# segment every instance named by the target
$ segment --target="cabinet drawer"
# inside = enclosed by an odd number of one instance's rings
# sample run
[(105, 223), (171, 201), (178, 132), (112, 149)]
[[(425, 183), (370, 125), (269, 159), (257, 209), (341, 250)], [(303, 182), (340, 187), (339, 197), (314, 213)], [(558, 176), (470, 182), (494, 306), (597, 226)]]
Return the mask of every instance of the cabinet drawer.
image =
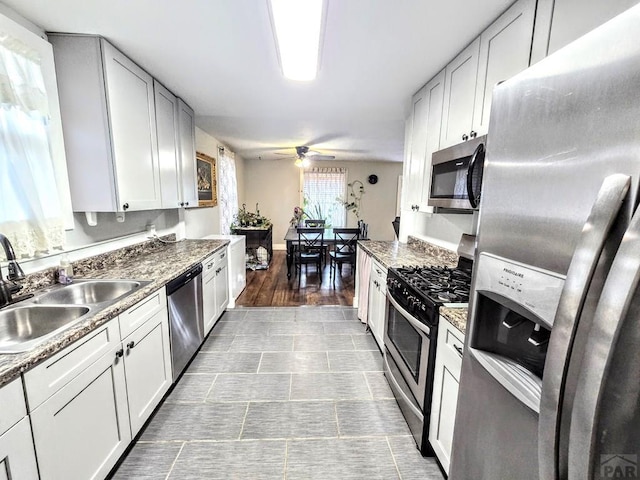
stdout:
[(124, 339), (157, 312), (167, 307), (166, 292), (164, 288), (162, 288), (119, 315), (120, 333), (122, 339)]
[(90, 333), (77, 342), (59, 352), (38, 366), (24, 374), (26, 396), (30, 412), (69, 382), (108, 351), (120, 343), (120, 338), (117, 320), (114, 319)]
[(215, 273), (216, 268), (224, 261), (227, 255), (227, 248), (223, 248), (210, 256), (202, 262), (203, 268), (203, 278), (207, 277), (211, 274)]
[(454, 366), (458, 376), (461, 366), (464, 347), (464, 336), (447, 322), (442, 322), (443, 327), (445, 327), (444, 338), (445, 342), (444, 348), (445, 354), (443, 358), (446, 364), (453, 368)]
[(26, 415), (26, 406), (22, 384), (22, 380), (19, 378), (14, 380), (0, 389), (0, 412), (3, 412), (0, 416), (0, 436)]

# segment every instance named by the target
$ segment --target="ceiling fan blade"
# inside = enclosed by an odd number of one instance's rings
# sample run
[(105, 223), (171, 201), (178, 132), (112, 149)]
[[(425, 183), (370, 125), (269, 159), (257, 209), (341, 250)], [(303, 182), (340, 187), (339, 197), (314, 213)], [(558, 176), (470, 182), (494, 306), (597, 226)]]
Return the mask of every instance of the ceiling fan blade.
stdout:
[(308, 158), (312, 160), (334, 160), (335, 158), (335, 156), (331, 155), (327, 155), (318, 154), (314, 155), (307, 155), (307, 159)]

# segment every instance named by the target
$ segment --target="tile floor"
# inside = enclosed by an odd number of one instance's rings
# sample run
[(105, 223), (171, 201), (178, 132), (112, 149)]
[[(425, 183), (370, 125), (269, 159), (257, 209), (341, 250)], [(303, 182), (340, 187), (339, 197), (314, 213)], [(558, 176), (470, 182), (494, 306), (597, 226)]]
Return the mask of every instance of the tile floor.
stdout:
[(443, 478), (434, 460), (421, 457), (383, 375), (381, 355), (373, 339), (356, 317), (354, 309), (330, 307), (303, 307), (299, 308), (248, 308), (231, 310), (224, 314), (185, 373), (146, 427), (137, 442), (115, 472), (112, 479), (257, 479), (341, 479), (402, 479), (439, 480)]

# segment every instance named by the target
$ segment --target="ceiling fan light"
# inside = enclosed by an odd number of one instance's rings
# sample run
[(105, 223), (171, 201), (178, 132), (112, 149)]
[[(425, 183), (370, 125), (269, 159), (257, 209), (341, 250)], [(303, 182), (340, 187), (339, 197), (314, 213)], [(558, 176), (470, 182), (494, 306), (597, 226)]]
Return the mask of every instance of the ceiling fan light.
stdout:
[(296, 167), (302, 168), (304, 166), (304, 162), (302, 158), (297, 158), (294, 163)]
[(272, 21), (275, 33), (277, 47), (284, 76), (292, 80), (303, 81), (309, 81), (316, 78), (319, 61), (320, 40), (323, 22), (323, 0), (270, 0)]

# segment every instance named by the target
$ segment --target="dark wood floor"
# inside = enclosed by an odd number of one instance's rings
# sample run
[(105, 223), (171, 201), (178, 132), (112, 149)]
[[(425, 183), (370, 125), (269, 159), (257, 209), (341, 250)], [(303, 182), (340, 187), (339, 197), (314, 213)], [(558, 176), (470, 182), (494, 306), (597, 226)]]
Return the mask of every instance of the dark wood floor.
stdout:
[(287, 279), (286, 252), (282, 251), (274, 251), (273, 256), (269, 269), (265, 270), (247, 271), (247, 284), (245, 289), (236, 301), (236, 306), (249, 307), (282, 306), (326, 305), (353, 306), (355, 277), (351, 273), (351, 268), (348, 264), (343, 267), (342, 276), (336, 276), (335, 283), (330, 277), (330, 269), (328, 264), (323, 268), (321, 282), (314, 266), (309, 266), (306, 274), (304, 267), (301, 277), (292, 274), (291, 279)]

